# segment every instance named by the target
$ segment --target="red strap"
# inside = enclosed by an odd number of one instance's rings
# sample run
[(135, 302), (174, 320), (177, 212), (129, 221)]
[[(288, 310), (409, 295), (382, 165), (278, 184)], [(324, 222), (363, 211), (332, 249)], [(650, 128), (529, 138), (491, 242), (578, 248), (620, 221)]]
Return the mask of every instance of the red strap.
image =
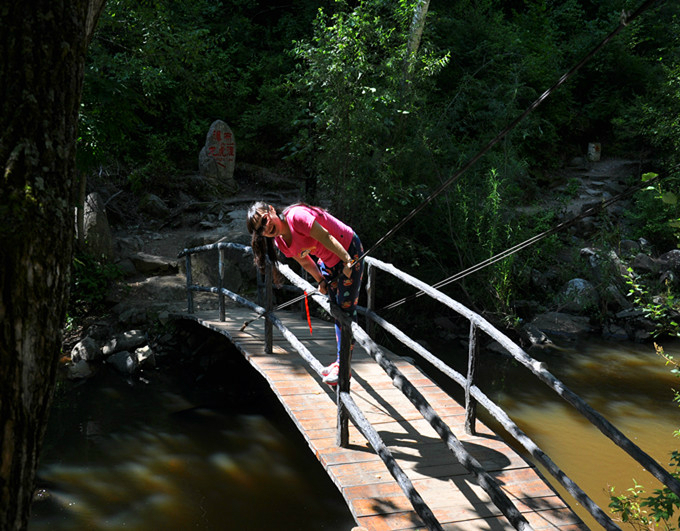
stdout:
[(308, 302), (307, 293), (308, 292), (304, 291), (305, 299), (305, 306), (307, 318), (307, 320), (309, 327), (310, 331), (310, 335), (312, 335), (312, 327), (310, 315)]

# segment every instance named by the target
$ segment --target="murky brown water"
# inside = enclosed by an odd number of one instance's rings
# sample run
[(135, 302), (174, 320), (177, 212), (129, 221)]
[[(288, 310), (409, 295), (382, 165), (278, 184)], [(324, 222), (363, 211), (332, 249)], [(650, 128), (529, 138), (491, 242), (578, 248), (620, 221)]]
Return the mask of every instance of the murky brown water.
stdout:
[[(192, 375), (176, 378), (156, 371), (127, 382), (116, 374), (102, 374), (81, 386), (63, 385), (54, 406), (38, 478), (50, 497), (35, 503), (29, 529), (220, 529), (349, 530), (355, 524), (340, 495), (266, 386), (249, 366), (234, 362), (225, 366), (218, 364), (195, 382)], [(679, 446), (672, 433), (680, 426), (680, 411), (674, 402), (672, 388), (680, 388), (680, 383), (650, 345), (622, 344), (590, 340), (557, 351), (533, 354), (548, 365), (548, 369), (663, 466), (668, 464), (670, 452)], [(607, 512), (609, 484), (622, 492), (633, 485), (633, 477), (650, 491), (658, 485), (648, 473), (520, 365), (489, 354), (482, 365), (490, 369), (480, 385), (551, 458)], [(575, 508), (593, 530), (600, 528), (584, 510)], [(673, 355), (680, 347), (678, 342), (663, 345)], [(459, 364), (461, 355), (451, 355), (450, 363)]]
[(245, 363), (215, 365), (195, 383), (193, 373), (182, 377), (152, 372), (127, 382), (118, 375), (104, 372), (79, 386), (63, 385), (53, 408), (45, 448), (39, 470), (39, 486), (46, 488), (47, 499), (33, 503), (30, 530), (130, 529), (135, 530), (260, 530), (264, 529), (348, 531), (355, 524), (344, 501), (285, 413), (258, 375)]
[[(678, 448), (680, 441), (672, 435), (680, 426), (680, 411), (673, 401), (673, 389), (680, 389), (680, 382), (655, 352), (653, 345), (605, 342), (598, 339), (593, 339), (566, 346), (562, 351), (531, 354), (547, 364), (549, 370), (660, 464), (669, 470), (670, 452)], [(643, 485), (650, 494), (660, 484), (635, 461), (564, 401), (516, 363), (501, 362), (502, 369), (488, 378), (487, 392), (560, 468), (608, 514), (609, 486), (615, 486), (617, 493), (623, 493), (634, 484), (633, 478)], [(592, 529), (601, 529), (600, 525), (553, 480), (554, 486)], [(665, 351), (680, 360), (680, 343), (674, 341), (663, 344)], [(545, 476), (553, 479), (546, 471)]]
[[(680, 410), (674, 400), (673, 389), (680, 389), (680, 380), (670, 372), (670, 368), (655, 352), (653, 345), (625, 344), (614, 344), (597, 341), (583, 342), (572, 349), (557, 363), (552, 363), (551, 370), (571, 388), (643, 450), (668, 470), (671, 451), (678, 449), (680, 441), (672, 434), (680, 427)], [(557, 401), (546, 401), (542, 407), (536, 407), (531, 397), (520, 402), (505, 398), (501, 400), (520, 424), (531, 425), (534, 439), (596, 503), (606, 510), (609, 503), (609, 486), (614, 486), (619, 494), (633, 486), (633, 478), (643, 485), (649, 494), (660, 484), (633, 459), (595, 428)], [(680, 361), (680, 343), (668, 341), (663, 345), (667, 352)]]

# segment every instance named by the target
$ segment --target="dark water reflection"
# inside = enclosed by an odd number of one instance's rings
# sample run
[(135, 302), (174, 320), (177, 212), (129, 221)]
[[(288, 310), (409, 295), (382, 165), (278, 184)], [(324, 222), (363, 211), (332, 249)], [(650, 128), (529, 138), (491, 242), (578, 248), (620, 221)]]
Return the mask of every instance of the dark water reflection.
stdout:
[(340, 494), (257, 373), (237, 355), (216, 351), (207, 370), (184, 364), (181, 374), (155, 370), (128, 381), (104, 369), (94, 378), (78, 386), (62, 381), (53, 408), (38, 477), (41, 496), (33, 505), (29, 529), (164, 529), (230, 529), (349, 530), (355, 524)]

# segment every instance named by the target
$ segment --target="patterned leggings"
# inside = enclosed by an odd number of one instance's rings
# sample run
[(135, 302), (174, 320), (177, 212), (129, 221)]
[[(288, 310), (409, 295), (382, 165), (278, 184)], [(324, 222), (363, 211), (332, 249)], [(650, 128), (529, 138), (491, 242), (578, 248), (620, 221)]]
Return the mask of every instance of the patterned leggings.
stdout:
[[(358, 303), (364, 267), (363, 261), (357, 263), (353, 266), (350, 278), (347, 278), (342, 271), (344, 266), (342, 261), (338, 262), (334, 267), (329, 268), (319, 259), (318, 265), (322, 274), (329, 284), (329, 295), (343, 310), (351, 316), (354, 321), (357, 321), (357, 316), (356, 307)], [(352, 259), (356, 259), (363, 254), (363, 247), (358, 236), (354, 234), (352, 241), (347, 251)], [(336, 319), (335, 324), (337, 347), (337, 361), (339, 361), (341, 340), (341, 329), (340, 324)], [(352, 342), (351, 348), (353, 348), (354, 342)], [(335, 279), (331, 282), (330, 283), (330, 279)]]

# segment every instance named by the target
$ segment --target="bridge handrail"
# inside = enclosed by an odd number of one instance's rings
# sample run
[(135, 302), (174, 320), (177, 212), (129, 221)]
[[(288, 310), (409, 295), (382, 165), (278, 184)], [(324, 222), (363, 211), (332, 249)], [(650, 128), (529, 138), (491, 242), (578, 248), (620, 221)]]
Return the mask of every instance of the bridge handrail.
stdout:
[[(576, 409), (601, 431), (680, 497), (680, 483), (617, 429), (516, 344), (481, 316), (453, 299), (390, 264), (370, 257), (365, 257), (368, 268), (368, 308), (360, 309), (368, 318), (369, 330), (373, 323), (378, 324), (424, 358), (466, 390), (466, 430), (474, 432), (475, 401), (484, 407), (531, 455), (535, 457), (594, 518), (607, 529), (619, 529), (605, 513), (567, 476), (552, 461), (531, 439), (518, 428), (502, 409), (495, 404), (473, 383), (477, 329), (481, 330), (504, 347), (507, 352)], [(470, 364), (467, 378), (458, 373), (373, 311), (372, 306), (375, 275), (372, 268), (384, 271), (413, 286), (470, 321)], [(195, 291), (209, 291), (220, 295), (220, 319), (224, 320), (223, 296), (225, 295), (267, 317), (267, 321), (274, 324), (316, 372), (320, 373), (321, 365), (289, 331), (283, 332), (284, 326), (273, 313), (222, 287), (224, 251), (230, 249), (246, 252), (253, 252), (249, 246), (227, 242), (220, 242), (183, 250), (178, 256), (187, 259), (187, 284), (189, 312), (193, 312), (191, 293)], [(312, 293), (311, 297), (345, 326), (351, 326), (354, 337), (392, 378), (396, 386), (411, 400), (460, 460), (473, 473), (484, 472), (480, 465), (477, 471), (471, 456), (457, 455), (462, 446), (417, 390), (381, 352), (379, 347), (357, 323), (351, 323), (341, 311), (329, 304), (327, 298), (316, 293), (314, 288), (284, 264), (279, 264), (279, 271), (297, 287)], [(389, 452), (360, 411), (349, 394), (338, 388), (338, 406), (342, 404), (369, 442), (378, 441), (374, 447), (411, 501), (416, 511), (431, 528), (438, 529), (438, 522), (431, 523), (432, 514), (412, 486), (408, 489), (402, 484), (403, 470), (392, 468)], [(220, 287), (200, 287), (191, 283), (191, 254), (219, 249)], [(504, 492), (499, 499), (492, 485), (488, 485), (482, 474), (478, 479), (494, 502), (517, 529), (528, 529), (528, 524), (508, 499), (510, 509), (505, 507)]]
[[(460, 442), (419, 392), (398, 369), (382, 353), (378, 345), (355, 323), (351, 323), (352, 331), (357, 339), (392, 378), (395, 384), (414, 404), (464, 466), (476, 476), (479, 483), (496, 505), (517, 530), (528, 531), (532, 528), (506, 494), (475, 458), (468, 453)], [(193, 314), (192, 291), (217, 293), (221, 299), (225, 296), (267, 317), (267, 321), (277, 327), (292, 346), (311, 366), (320, 375), (322, 366), (273, 313), (222, 287), (224, 250), (230, 248), (248, 252), (249, 247), (223, 242), (184, 250), (179, 254), (187, 259), (187, 289), (189, 296), (188, 311)], [(438, 530), (443, 529), (432, 512), (422, 499), (377, 432), (368, 421), (347, 391), (343, 389), (343, 379), (341, 375), (338, 391), (339, 420), (342, 410), (346, 411), (380, 457), (407, 497), (418, 514), (429, 529)], [(191, 254), (206, 251), (219, 250), (220, 287), (210, 287), (195, 285), (191, 283)], [(313, 287), (284, 264), (280, 264), (279, 269), (282, 274), (301, 289), (314, 292)], [(345, 327), (350, 324), (343, 313), (317, 292), (311, 296), (327, 311), (340, 319)], [(223, 304), (220, 300), (220, 321), (224, 320)], [(341, 431), (343, 427), (339, 422), (338, 443), (341, 443)], [(348, 335), (346, 328), (343, 336), (347, 341)]]
[[(339, 392), (338, 398), (346, 408), (353, 421), (373, 447), (412, 504), (417, 514), (431, 530), (442, 531), (441, 526), (432, 512), (419, 494), (406, 474), (394, 458), (391, 452), (378, 433), (367, 420), (348, 392)], [(229, 297), (234, 301), (251, 309), (255, 312), (266, 316), (268, 320), (279, 330), (292, 347), (310, 366), (320, 377), (323, 366), (284, 324), (273, 313), (245, 298), (225, 288), (192, 285), (190, 290), (200, 292), (207, 292)]]
[(196, 254), (213, 250), (226, 249), (232, 249), (247, 252), (252, 252), (252, 248), (246, 245), (230, 242), (218, 242), (190, 248), (186, 248), (179, 252), (177, 257), (180, 258), (185, 257), (189, 255)]
[(534, 359), (505, 335), (494, 327), (485, 319), (448, 296), (406, 273), (391, 265), (371, 257), (366, 257), (366, 263), (371, 267), (375, 267), (391, 274), (400, 280), (415, 287), (468, 319), (471, 324), (483, 331), (505, 348), (511, 356), (527, 368), (543, 382), (577, 410), (605, 435), (621, 448), (676, 494), (680, 497), (680, 482), (669, 473), (652, 458), (631, 441), (625, 435), (585, 402), (562, 382), (544, 368), (543, 364)]
[[(607, 529), (620, 529), (611, 520), (611, 519), (572, 479), (567, 476), (533, 440), (516, 425), (512, 419), (481, 390), (475, 385), (469, 385), (469, 389), (471, 397), (484, 407), (494, 419), (498, 421), (511, 436), (545, 467), (548, 472), (600, 523)], [(468, 381), (464, 376), (452, 368), (407, 335), (372, 311), (362, 307), (358, 307), (359, 312), (364, 314), (368, 319), (372, 319), (391, 335), (429, 362), (446, 376), (465, 388)], [(466, 404), (466, 417), (469, 404), (469, 400)], [(469, 431), (474, 434), (474, 429)]]
[[(516, 529), (523, 530), (531, 530), (530, 526), (524, 517), (497, 483), (483, 468), (479, 461), (470, 454), (425, 398), (397, 367), (385, 356), (382, 350), (357, 323), (352, 321), (337, 305), (331, 304), (328, 298), (318, 293), (314, 293), (310, 296), (325, 310), (345, 326), (350, 326), (355, 339), (390, 377), (395, 385), (412, 403), (430, 424), (458, 460), (470, 473), (474, 474), (479, 484), (489, 496), (493, 502)], [(279, 271), (290, 281), (301, 289), (309, 291), (314, 287), (299, 276), (288, 265), (280, 264)], [(349, 394), (340, 392), (339, 397), (350, 413), (354, 410)], [(356, 425), (362, 432), (368, 421), (353, 419)], [(380, 447), (373, 446), (380, 456)], [(367, 436), (367, 440), (372, 444), (371, 438)], [(404, 490), (405, 494), (409, 496), (408, 491)]]

